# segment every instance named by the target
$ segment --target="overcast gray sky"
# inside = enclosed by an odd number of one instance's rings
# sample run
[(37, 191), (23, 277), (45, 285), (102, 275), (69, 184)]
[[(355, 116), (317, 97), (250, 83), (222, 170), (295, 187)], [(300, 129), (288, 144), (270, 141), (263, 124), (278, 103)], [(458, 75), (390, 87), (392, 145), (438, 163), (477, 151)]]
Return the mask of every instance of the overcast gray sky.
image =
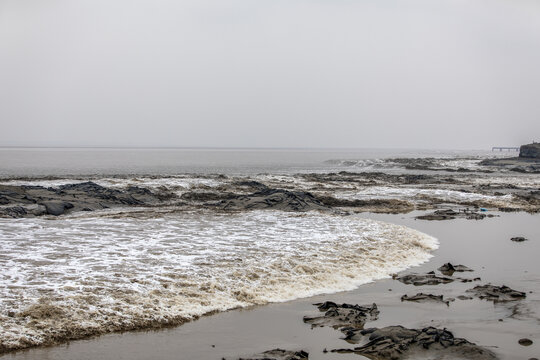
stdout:
[(175, 0), (0, 0), (0, 146), (201, 146), (234, 147), (336, 147), (485, 148), (495, 145), (515, 145), (540, 139), (540, 2), (536, 0)]

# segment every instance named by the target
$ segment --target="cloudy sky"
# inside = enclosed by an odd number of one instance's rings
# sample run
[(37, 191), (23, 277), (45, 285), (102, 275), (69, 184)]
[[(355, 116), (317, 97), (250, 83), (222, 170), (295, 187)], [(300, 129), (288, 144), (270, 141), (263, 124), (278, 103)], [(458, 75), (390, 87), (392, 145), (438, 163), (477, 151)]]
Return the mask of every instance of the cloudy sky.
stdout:
[(486, 148), (496, 145), (515, 145), (540, 139), (540, 2), (534, 0), (157, 0), (0, 0), (0, 146), (136, 146), (303, 147)]

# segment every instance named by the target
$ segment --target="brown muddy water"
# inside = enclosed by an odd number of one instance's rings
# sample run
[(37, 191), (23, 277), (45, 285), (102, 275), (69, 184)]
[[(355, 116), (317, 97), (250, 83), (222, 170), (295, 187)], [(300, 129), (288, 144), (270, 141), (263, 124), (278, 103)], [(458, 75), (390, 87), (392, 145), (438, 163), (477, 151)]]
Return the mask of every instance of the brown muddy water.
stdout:
[[(37, 348), (1, 356), (1, 360), (66, 359), (208, 359), (235, 358), (275, 348), (302, 349), (309, 352), (311, 359), (363, 359), (360, 355), (323, 353), (323, 349), (354, 347), (340, 339), (342, 333), (329, 328), (312, 328), (301, 321), (303, 316), (317, 313), (317, 309), (311, 304), (327, 300), (363, 304), (377, 303), (381, 313), (378, 320), (366, 323), (366, 327), (377, 327), (395, 325), (418, 328), (427, 326), (446, 327), (457, 337), (462, 337), (492, 350), (502, 359), (526, 359), (540, 356), (540, 233), (540, 216), (523, 213), (497, 213), (498, 217), (477, 221), (473, 220), (429, 221), (414, 220), (415, 213), (403, 215), (383, 215), (367, 214), (358, 216), (406, 226), (438, 238), (440, 246), (428, 262), (405, 272), (424, 272), (434, 270), (446, 262), (465, 265), (475, 270), (469, 277), (482, 277), (480, 282), (417, 287), (386, 279), (362, 285), (355, 290), (254, 307), (250, 309), (234, 310), (202, 318), (175, 328), (153, 331), (112, 334), (53, 347)], [(405, 294), (413, 295), (419, 292), (441, 294), (447, 297), (457, 297), (476, 285), (487, 283), (507, 286), (527, 293), (527, 298), (521, 301), (501, 304), (479, 300), (456, 300), (449, 305), (439, 304), (401, 302), (400, 297)], [(533, 340), (533, 345), (525, 347), (518, 344), (518, 340), (525, 337)], [(520, 243), (509, 241), (513, 236), (524, 236), (530, 240)]]

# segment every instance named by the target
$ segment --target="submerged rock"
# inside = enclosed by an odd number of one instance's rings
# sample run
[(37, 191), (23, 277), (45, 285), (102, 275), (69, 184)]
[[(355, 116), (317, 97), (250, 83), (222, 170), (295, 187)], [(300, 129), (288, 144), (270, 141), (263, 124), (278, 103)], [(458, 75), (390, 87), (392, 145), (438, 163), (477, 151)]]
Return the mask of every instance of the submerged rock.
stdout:
[(374, 303), (370, 306), (365, 306), (346, 304), (339, 305), (333, 302), (328, 301), (323, 303), (315, 304), (321, 312), (325, 312), (325, 315), (313, 317), (304, 316), (303, 321), (312, 325), (312, 327), (321, 326), (330, 326), (336, 328), (348, 327), (358, 329), (363, 328), (367, 320), (376, 320), (378, 316), (379, 312), (376, 304)]
[(463, 265), (454, 265), (450, 263), (447, 263), (438, 268), (438, 272), (439, 271), (445, 275), (452, 276), (454, 272), (472, 272), (473, 270)]
[(423, 302), (434, 302), (446, 304), (448, 306), (450, 302), (449, 298), (445, 301), (443, 295), (435, 295), (431, 294), (417, 293), (418, 294), (412, 296), (404, 295), (401, 297), (401, 301)]
[(281, 349), (275, 349), (267, 351), (262, 353), (251, 356), (247, 358), (239, 358), (239, 360), (300, 360), (309, 358), (309, 354), (303, 350), (297, 351), (289, 351)]
[(520, 300), (525, 298), (526, 296), (525, 292), (516, 291), (506, 286), (496, 286), (488, 284), (489, 285), (480, 285), (466, 291), (472, 294), (478, 298), (496, 302), (502, 302)]
[[(442, 358), (446, 356), (449, 358), (486, 360), (497, 358), (495, 354), (489, 350), (461, 338), (455, 338), (451, 332), (445, 329), (439, 329), (432, 327), (428, 327), (420, 330), (416, 329), (408, 329), (402, 326), (390, 326), (382, 328), (373, 328), (362, 330), (348, 330), (347, 338), (352, 342), (362, 342), (366, 336), (369, 342), (362, 346), (351, 349), (340, 349), (332, 350), (332, 352), (343, 353), (354, 353), (365, 356), (371, 359), (398, 359), (413, 358), (416, 356), (423, 358), (432, 354), (437, 358)], [(356, 336), (355, 341), (351, 340)], [(350, 335), (354, 332), (354, 336)]]

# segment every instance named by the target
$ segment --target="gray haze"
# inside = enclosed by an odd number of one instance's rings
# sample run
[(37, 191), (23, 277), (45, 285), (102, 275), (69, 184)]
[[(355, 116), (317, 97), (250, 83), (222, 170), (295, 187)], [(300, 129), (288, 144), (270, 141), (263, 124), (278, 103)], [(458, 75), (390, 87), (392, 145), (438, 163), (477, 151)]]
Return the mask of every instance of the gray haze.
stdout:
[(0, 146), (173, 146), (260, 147), (342, 147), (485, 148), (494, 145), (513, 145), (540, 139), (540, 3), (536, 0), (227, 0), (113, 0), (0, 0)]

